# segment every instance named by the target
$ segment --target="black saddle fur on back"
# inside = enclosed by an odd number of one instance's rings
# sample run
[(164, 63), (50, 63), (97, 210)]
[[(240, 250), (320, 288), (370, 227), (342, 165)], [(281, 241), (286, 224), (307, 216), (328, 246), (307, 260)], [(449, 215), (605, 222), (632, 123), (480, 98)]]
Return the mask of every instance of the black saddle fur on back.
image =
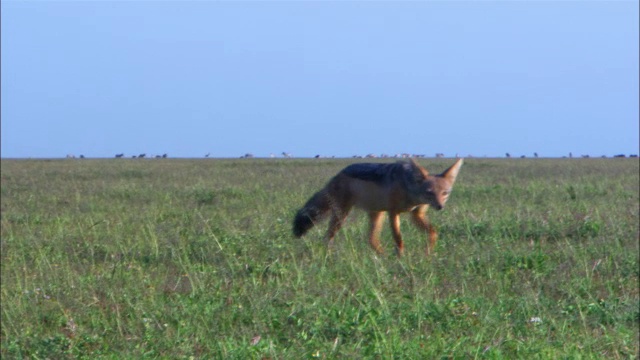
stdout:
[(380, 183), (385, 181), (385, 179), (390, 180), (400, 178), (407, 178), (407, 175), (413, 176), (413, 168), (410, 163), (400, 162), (388, 164), (370, 163), (359, 163), (350, 165), (343, 169), (341, 173), (350, 177), (366, 181), (372, 181), (370, 182)]

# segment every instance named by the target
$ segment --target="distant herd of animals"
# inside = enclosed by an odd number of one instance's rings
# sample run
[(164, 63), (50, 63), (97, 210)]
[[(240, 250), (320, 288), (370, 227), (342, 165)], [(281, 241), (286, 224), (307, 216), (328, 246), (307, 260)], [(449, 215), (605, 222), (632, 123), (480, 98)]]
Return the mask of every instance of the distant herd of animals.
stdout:
[[(137, 155), (132, 155), (131, 158), (138, 158), (143, 159), (141, 158), (146, 158), (147, 155), (144, 153)], [(162, 155), (156, 155), (155, 158), (166, 158), (169, 156), (166, 153)], [(116, 153), (115, 158), (123, 158), (124, 156), (123, 152), (122, 154), (117, 154)]]
[[(403, 153), (394, 155), (382, 154), (378, 155), (374, 154), (360, 155), (354, 155), (350, 158), (359, 158), (357, 159), (366, 158), (426, 158), (427, 156), (423, 154), (414, 154)], [(165, 153), (161, 155), (149, 156), (145, 153), (128, 156), (131, 158), (136, 159), (155, 158), (157, 159), (168, 158), (168, 154)], [(246, 158), (244, 159), (254, 158), (253, 153), (246, 153), (238, 158)], [(284, 158), (290, 158), (294, 157), (289, 153), (283, 151), (280, 155)], [(315, 155), (314, 158), (337, 158), (334, 156), (329, 156)], [(624, 154), (617, 154), (611, 157), (614, 158), (623, 158), (628, 157)], [(442, 153), (436, 153), (434, 158), (443, 158), (446, 156)], [(119, 154), (115, 154), (115, 158), (125, 158), (124, 152)], [(519, 156), (513, 156), (509, 153), (505, 153), (505, 158), (515, 158)], [(65, 158), (74, 159), (77, 157), (72, 154), (68, 154)], [(574, 158), (573, 154), (569, 152), (568, 156), (562, 156), (562, 158)], [(583, 154), (578, 157), (582, 158), (589, 158), (592, 156)], [(628, 158), (637, 158), (638, 154), (630, 154)], [(533, 155), (534, 159), (540, 157), (536, 151)], [(203, 158), (210, 158), (210, 153), (206, 153)], [(276, 158), (276, 155), (270, 153), (269, 158)], [(80, 155), (76, 158), (84, 159), (85, 155)], [(599, 157), (602, 158), (609, 158), (605, 154)], [(473, 158), (473, 155), (467, 155), (466, 158)], [(455, 154), (455, 158), (460, 158), (459, 154)], [(522, 155), (518, 158), (526, 158), (526, 155)]]

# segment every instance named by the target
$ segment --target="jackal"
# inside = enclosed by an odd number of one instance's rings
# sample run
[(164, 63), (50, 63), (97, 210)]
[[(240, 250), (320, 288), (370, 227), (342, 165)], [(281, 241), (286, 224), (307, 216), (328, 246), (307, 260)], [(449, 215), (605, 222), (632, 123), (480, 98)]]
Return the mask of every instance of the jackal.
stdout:
[(429, 206), (442, 210), (451, 192), (454, 183), (464, 159), (459, 159), (450, 167), (439, 175), (431, 175), (411, 158), (410, 161), (387, 164), (369, 163), (360, 163), (349, 165), (332, 178), (323, 189), (314, 194), (296, 214), (293, 225), (293, 234), (297, 237), (301, 237), (318, 222), (330, 214), (329, 226), (326, 236), (328, 243), (332, 244), (335, 235), (354, 206), (367, 211), (370, 219), (369, 243), (377, 253), (383, 253), (378, 237), (382, 224), (384, 212), (389, 212), (391, 228), (398, 256), (402, 255), (404, 246), (400, 229), (399, 213), (410, 212), (414, 224), (428, 234), (429, 241), (426, 248), (427, 256), (434, 251), (438, 233), (425, 214)]

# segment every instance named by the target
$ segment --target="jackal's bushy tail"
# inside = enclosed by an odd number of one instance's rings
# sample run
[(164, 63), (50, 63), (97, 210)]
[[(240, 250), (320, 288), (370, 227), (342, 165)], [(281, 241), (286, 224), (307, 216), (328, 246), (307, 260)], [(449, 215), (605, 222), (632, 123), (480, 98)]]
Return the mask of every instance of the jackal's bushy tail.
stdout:
[(301, 237), (319, 221), (323, 219), (329, 211), (331, 207), (330, 197), (326, 188), (314, 194), (307, 202), (296, 214), (293, 225), (293, 233), (295, 237)]

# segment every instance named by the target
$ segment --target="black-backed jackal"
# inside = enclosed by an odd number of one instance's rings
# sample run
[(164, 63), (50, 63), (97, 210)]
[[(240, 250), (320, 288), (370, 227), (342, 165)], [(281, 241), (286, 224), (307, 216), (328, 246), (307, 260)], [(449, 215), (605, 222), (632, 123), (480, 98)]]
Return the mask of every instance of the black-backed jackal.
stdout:
[(427, 255), (434, 251), (437, 239), (437, 231), (425, 215), (429, 205), (439, 211), (443, 208), (449, 196), (463, 161), (459, 159), (450, 167), (441, 174), (431, 175), (411, 158), (410, 162), (400, 162), (389, 164), (367, 163), (359, 163), (348, 166), (331, 179), (325, 187), (313, 195), (297, 213), (293, 225), (293, 232), (296, 237), (301, 237), (316, 223), (330, 214), (329, 228), (326, 237), (330, 245), (353, 206), (367, 211), (370, 219), (369, 244), (379, 253), (383, 253), (378, 237), (382, 224), (384, 212), (389, 212), (390, 224), (398, 255), (402, 255), (404, 246), (400, 230), (399, 213), (410, 212), (414, 224), (428, 234), (429, 240), (426, 250)]

